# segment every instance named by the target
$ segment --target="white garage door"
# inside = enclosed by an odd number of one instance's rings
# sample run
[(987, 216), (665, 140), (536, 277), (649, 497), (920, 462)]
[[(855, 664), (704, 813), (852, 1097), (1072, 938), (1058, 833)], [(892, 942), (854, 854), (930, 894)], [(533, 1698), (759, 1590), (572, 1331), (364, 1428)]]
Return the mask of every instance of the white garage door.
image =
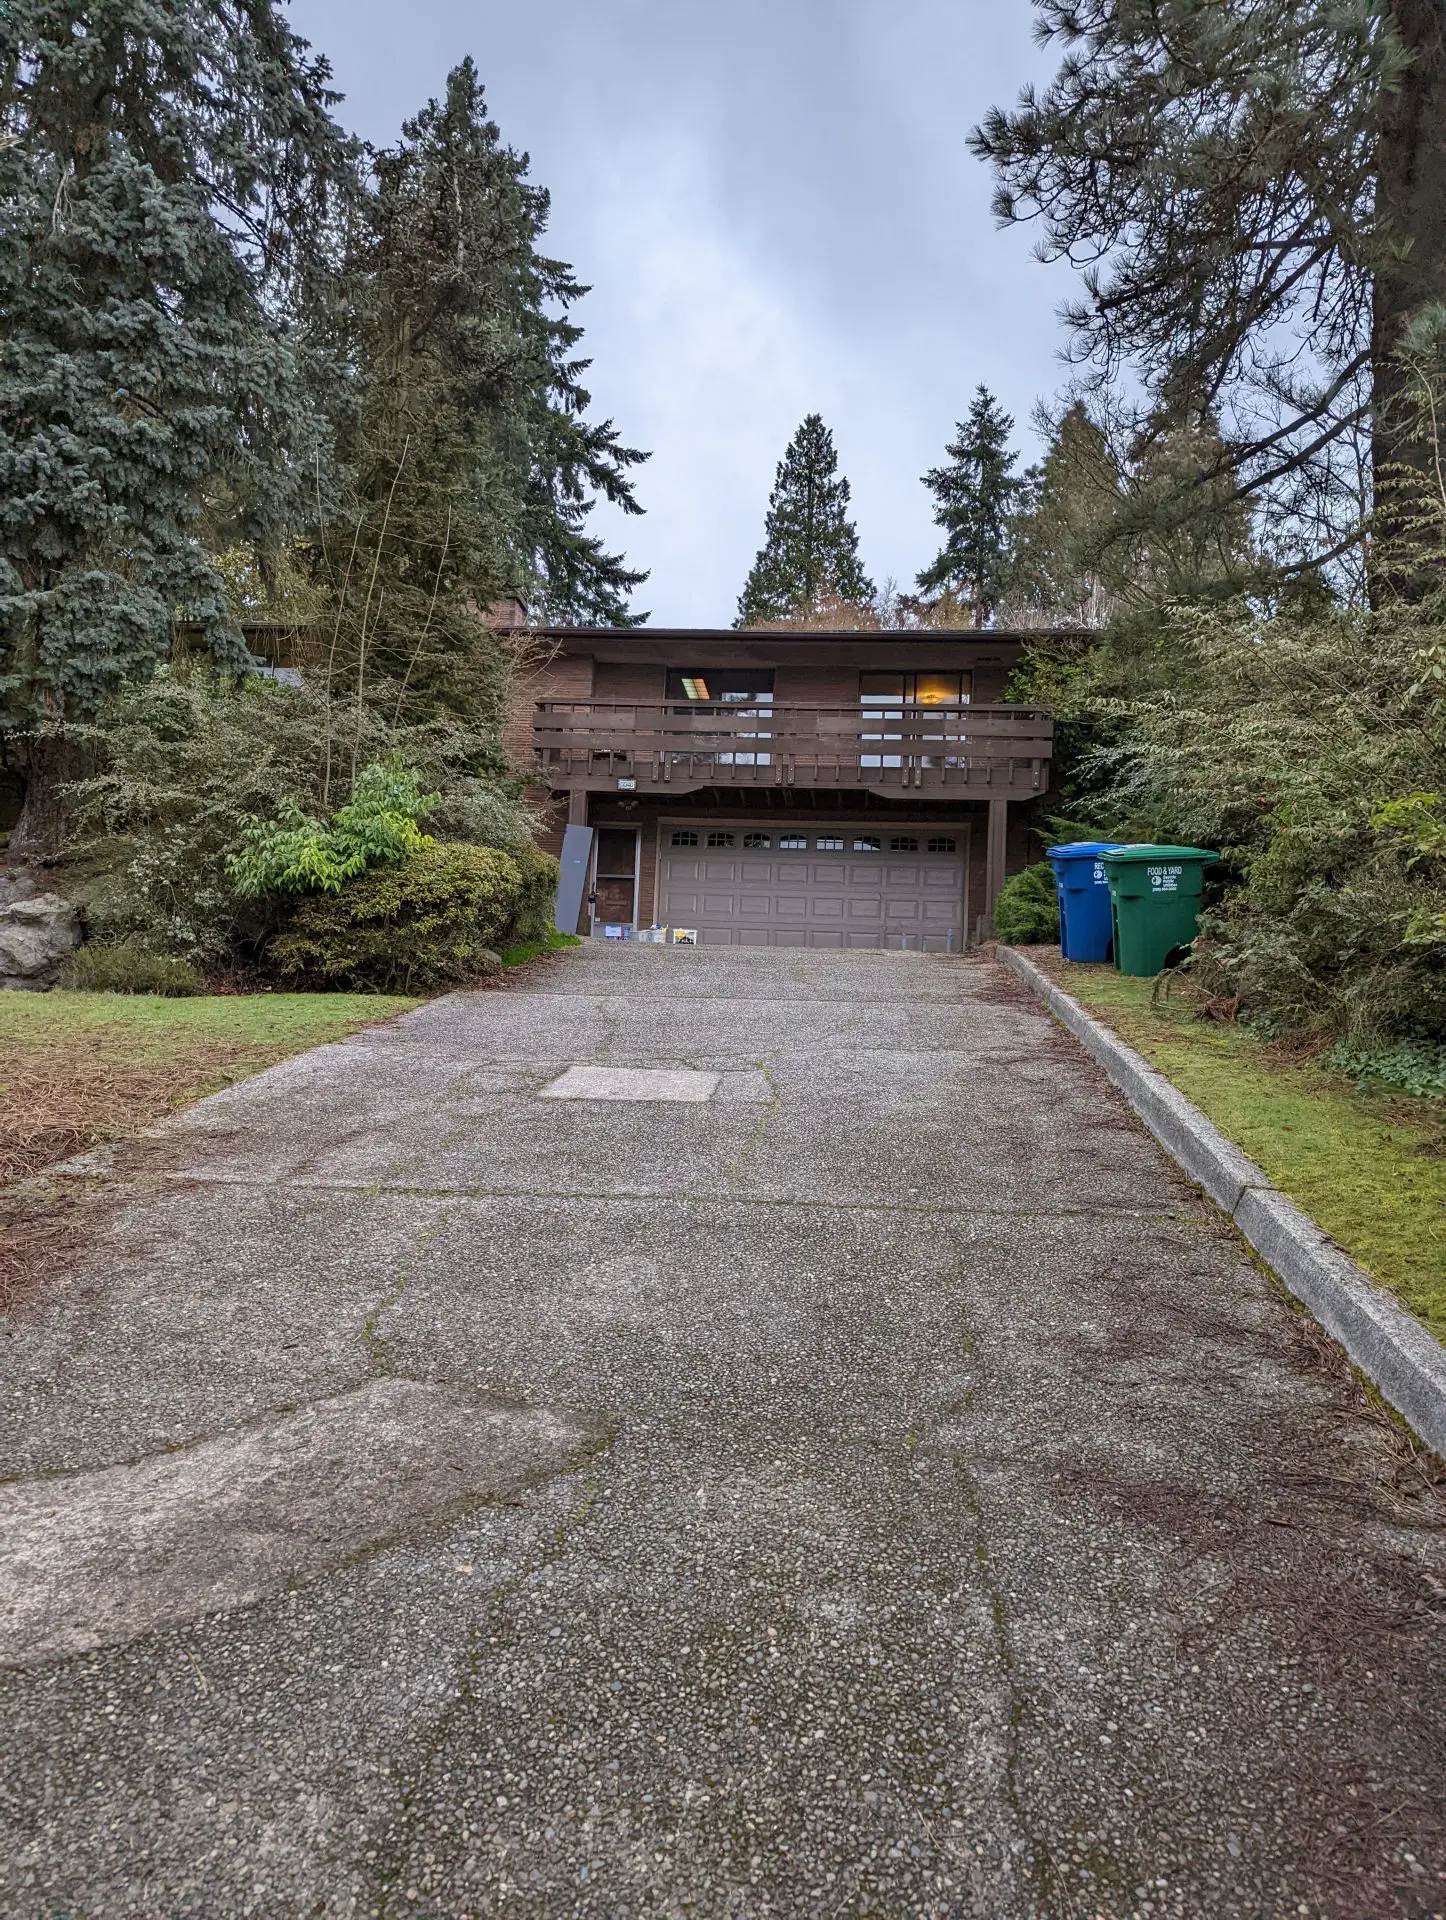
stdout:
[(657, 916), (662, 924), (695, 929), (702, 944), (960, 950), (963, 944), (966, 836), (964, 829), (817, 827), (797, 831), (668, 823), (662, 832)]

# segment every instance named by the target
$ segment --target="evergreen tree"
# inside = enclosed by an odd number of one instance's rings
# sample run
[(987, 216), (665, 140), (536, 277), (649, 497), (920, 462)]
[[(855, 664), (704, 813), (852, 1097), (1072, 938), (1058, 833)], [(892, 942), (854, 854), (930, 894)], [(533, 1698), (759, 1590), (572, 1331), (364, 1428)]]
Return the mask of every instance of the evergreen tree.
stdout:
[(570, 307), (583, 293), (568, 267), (539, 251), (549, 197), (527, 181), (527, 158), (507, 148), (489, 116), (475, 67), (469, 59), (449, 75), (446, 93), (404, 126), (399, 144), (376, 155), (375, 182), (349, 256), (346, 285), (352, 329), (344, 350), (357, 371), (355, 409), (339, 447), (351, 490), (322, 533), (319, 556), (334, 610), (326, 676), (334, 692), (361, 705), (379, 682), (413, 719), (443, 708), (487, 730), (497, 718), (502, 665), (482, 615), (493, 601), (514, 594), (544, 619), (628, 625), (627, 595), (643, 580), (585, 530), (595, 495), (636, 513), (627, 470), (645, 456), (621, 445), (611, 422), (589, 423)]
[(1092, 529), (1087, 549), (1112, 597), (1119, 604), (1158, 609), (1172, 603), (1220, 599), (1240, 594), (1258, 583), (1261, 566), (1253, 541), (1251, 508), (1230, 480), (1230, 453), (1213, 416), (1183, 422), (1162, 413), (1149, 419), (1126, 464), (1117, 507)]
[(945, 531), (944, 545), (934, 562), (916, 577), (921, 593), (951, 594), (972, 606), (974, 625), (983, 626), (991, 616), (1007, 581), (1011, 516), (1022, 482), (1014, 473), (1016, 457), (1007, 444), (1015, 423), (982, 384), (977, 390), (966, 421), (956, 423), (957, 438), (948, 445), (949, 464), (929, 471), (922, 480), (935, 499), (934, 520)]
[(32, 778), (25, 830), (44, 835), (47, 750), (36, 734), (87, 716), (111, 687), (147, 672), (168, 652), (176, 611), (196, 622), (217, 659), (245, 661), (210, 548), (234, 538), (271, 552), (313, 484), (325, 426), (288, 322), (302, 279), (325, 254), (330, 207), (355, 183), (355, 154), (329, 118), (328, 70), (287, 27), (274, 0), (99, 0), (83, 9), (54, 0), (11, 0), (0, 14), (0, 312), (0, 727), (8, 753), (29, 759)]
[(1011, 620), (1099, 627), (1107, 620), (1113, 599), (1105, 583), (1102, 553), (1107, 530), (1120, 506), (1121, 477), (1104, 434), (1081, 402), (1074, 402), (1053, 427), (1042, 463), (1024, 476), (1009, 537), (1010, 559), (1005, 597)]
[(1272, 6), (1257, 0), (1174, 0), (1162, 7), (1122, 0), (1035, 0), (1040, 38), (1065, 49), (1059, 75), (1041, 95), (1027, 89), (1016, 113), (990, 112), (973, 144), (997, 171), (996, 210), (1004, 221), (1040, 220), (1045, 256), (1080, 261), (1085, 298), (1065, 310), (1081, 358), (1106, 382), (1128, 363), (1147, 390), (1144, 408), (1199, 427), (1211, 414), (1229, 427), (1220, 452), (1233, 495), (1253, 502), (1295, 542), (1303, 565), (1360, 550), (1360, 459), (1379, 496), (1382, 473), (1423, 456), (1395, 402), (1406, 383), (1399, 352), (1413, 317), (1446, 296), (1446, 201), (1439, 160), (1446, 143), (1446, 43), (1438, 0), (1383, 0), (1378, 7), (1319, 0)]
[(876, 589), (865, 574), (858, 553), (858, 533), (849, 516), (850, 486), (839, 473), (832, 434), (817, 414), (809, 414), (801, 424), (778, 467), (766, 517), (764, 545), (758, 553), (739, 601), (735, 626), (744, 627), (810, 614), (831, 601), (859, 608), (873, 601)]

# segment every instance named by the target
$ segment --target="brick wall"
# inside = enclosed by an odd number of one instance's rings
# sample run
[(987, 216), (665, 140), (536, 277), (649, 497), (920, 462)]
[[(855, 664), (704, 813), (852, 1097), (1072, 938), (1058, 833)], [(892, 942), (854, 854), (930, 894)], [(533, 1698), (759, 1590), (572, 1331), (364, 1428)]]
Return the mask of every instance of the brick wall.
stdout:
[(594, 662), (588, 657), (564, 655), (559, 652), (549, 657), (525, 657), (516, 664), (509, 692), (506, 718), (500, 739), (511, 763), (521, 772), (530, 771), (533, 761), (533, 712), (536, 702), (547, 699), (588, 699), (593, 697)]

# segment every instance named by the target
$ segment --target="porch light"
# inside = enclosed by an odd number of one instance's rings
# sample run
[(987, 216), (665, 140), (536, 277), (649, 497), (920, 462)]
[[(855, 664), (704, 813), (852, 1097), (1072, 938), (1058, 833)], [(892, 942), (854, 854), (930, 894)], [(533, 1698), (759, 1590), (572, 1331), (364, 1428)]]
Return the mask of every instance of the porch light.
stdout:
[(685, 696), (691, 700), (707, 701), (710, 697), (706, 680), (702, 677), (685, 675), (682, 681)]

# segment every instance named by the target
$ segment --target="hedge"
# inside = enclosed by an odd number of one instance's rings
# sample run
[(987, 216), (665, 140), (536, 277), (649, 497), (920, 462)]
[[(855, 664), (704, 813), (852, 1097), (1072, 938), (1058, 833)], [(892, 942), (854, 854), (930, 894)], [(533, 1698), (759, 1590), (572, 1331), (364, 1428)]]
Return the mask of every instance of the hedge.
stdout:
[(270, 959), (283, 974), (303, 977), (321, 985), (407, 994), (466, 982), (492, 970), (500, 948), (546, 935), (558, 874), (557, 862), (530, 845), (514, 853), (463, 844), (432, 844), (419, 849), (402, 861), (371, 868), (332, 893), (310, 895), (298, 902), (286, 930), (271, 943)]

